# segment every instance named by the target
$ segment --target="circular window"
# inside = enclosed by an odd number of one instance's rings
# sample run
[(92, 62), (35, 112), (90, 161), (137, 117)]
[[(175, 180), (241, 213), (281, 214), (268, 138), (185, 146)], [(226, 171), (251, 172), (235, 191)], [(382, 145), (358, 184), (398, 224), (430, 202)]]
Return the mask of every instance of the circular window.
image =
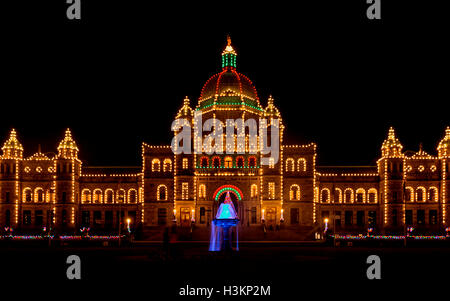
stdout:
[(41, 173), (42, 171), (42, 167), (38, 166), (36, 169), (36, 172)]
[(422, 164), (421, 166), (419, 166), (418, 170), (421, 172), (423, 172), (425, 168), (424, 167)]
[(28, 167), (25, 167), (24, 171), (27, 173), (29, 173), (31, 171), (30, 167), (26, 166)]

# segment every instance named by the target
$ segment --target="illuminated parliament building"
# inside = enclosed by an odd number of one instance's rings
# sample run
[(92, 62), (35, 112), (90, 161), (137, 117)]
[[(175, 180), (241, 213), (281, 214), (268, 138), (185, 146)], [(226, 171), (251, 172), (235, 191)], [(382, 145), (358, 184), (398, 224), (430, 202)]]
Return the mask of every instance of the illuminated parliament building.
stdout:
[(279, 119), (279, 160), (267, 165), (261, 165), (262, 152), (251, 150), (246, 136), (245, 145), (237, 145), (235, 154), (174, 154), (170, 145), (156, 145), (142, 144), (142, 167), (86, 167), (79, 156), (77, 144), (68, 128), (57, 148), (57, 153), (51, 156), (38, 152), (26, 158), (19, 134), (13, 129), (3, 145), (0, 160), (0, 226), (13, 228), (16, 233), (35, 233), (47, 227), (61, 233), (75, 233), (85, 226), (98, 233), (117, 233), (120, 224), (129, 218), (133, 229), (141, 229), (149, 238), (163, 232), (164, 227), (176, 225), (180, 231), (193, 229), (193, 233), (207, 233), (218, 206), (229, 193), (240, 218), (239, 227), (242, 238), (276, 237), (283, 239), (294, 237), (313, 238), (315, 232), (322, 230), (327, 219), (329, 227), (340, 233), (366, 233), (369, 227), (376, 233), (397, 233), (409, 224), (419, 231), (437, 233), (444, 230), (449, 225), (450, 155), (450, 126), (445, 131), (443, 139), (439, 142), (436, 155), (430, 155), (421, 149), (415, 154), (402, 151), (402, 146), (393, 128), (388, 131), (376, 166), (330, 167), (317, 165), (316, 144), (288, 145), (283, 143), (284, 123), (272, 97), (263, 106), (250, 79), (237, 71), (236, 53), (228, 39), (228, 44), (222, 53), (222, 70), (205, 83), (195, 107), (187, 97), (176, 115), (176, 120), (183, 120), (193, 126), (195, 113), (201, 113), (204, 121), (212, 117), (225, 123), (227, 119), (266, 119), (270, 125), (273, 119)]

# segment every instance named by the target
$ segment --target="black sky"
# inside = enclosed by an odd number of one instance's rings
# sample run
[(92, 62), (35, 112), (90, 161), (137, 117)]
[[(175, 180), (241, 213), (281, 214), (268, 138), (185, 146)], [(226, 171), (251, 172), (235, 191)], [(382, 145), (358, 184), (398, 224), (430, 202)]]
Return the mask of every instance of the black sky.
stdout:
[(3, 142), (12, 126), (16, 128), (27, 155), (33, 154), (41, 143), (43, 151), (54, 152), (67, 126), (71, 128), (81, 150), (80, 157), (88, 165), (139, 165), (141, 141), (152, 144), (171, 143), (170, 123), (187, 94), (195, 105), (203, 84), (209, 77), (220, 70), (220, 54), (226, 43), (226, 34), (230, 34), (238, 54), (238, 71), (247, 75), (254, 82), (264, 107), (269, 94), (273, 95), (284, 119), (288, 143), (316, 142), (319, 147), (319, 165), (374, 164), (390, 125), (394, 126), (405, 149), (416, 150), (422, 141), (426, 151), (433, 154), (446, 126), (450, 124), (448, 88), (448, 25), (442, 8), (423, 1), (382, 1), (382, 21), (370, 21), (365, 18), (366, 1), (301, 1), (294, 6), (288, 2), (265, 4), (261, 2), (178, 3), (155, 4), (149, 1), (82, 1), (82, 22), (65, 20), (65, 1), (12, 1), (3, 7), (2, 67), (0, 137)]

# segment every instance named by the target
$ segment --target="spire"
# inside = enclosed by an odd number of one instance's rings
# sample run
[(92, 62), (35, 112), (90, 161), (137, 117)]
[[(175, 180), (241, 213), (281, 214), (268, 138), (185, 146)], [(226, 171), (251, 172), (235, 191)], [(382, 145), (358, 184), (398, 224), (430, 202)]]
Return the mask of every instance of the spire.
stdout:
[(445, 135), (443, 139), (440, 142), (437, 149), (438, 149), (438, 152), (439, 158), (448, 157), (450, 157), (450, 128), (448, 125), (445, 131)]
[(78, 148), (75, 141), (73, 140), (71, 132), (69, 128), (68, 128), (65, 133), (65, 137), (64, 138), (60, 143), (58, 147), (58, 156), (64, 158), (77, 158)]
[(385, 157), (403, 157), (403, 155), (401, 152), (403, 147), (396, 136), (395, 131), (393, 127), (390, 127), (387, 139), (383, 142), (382, 147), (382, 156)]
[(236, 60), (237, 54), (235, 50), (233, 48), (231, 44), (231, 38), (228, 34), (227, 39), (227, 45), (222, 53), (222, 67), (224, 70), (227, 69), (235, 69), (236, 67)]
[(9, 138), (4, 144), (2, 148), (3, 154), (3, 158), (18, 159), (22, 159), (23, 157), (23, 147), (19, 141), (18, 142), (17, 135), (15, 129), (12, 129), (10, 133), (10, 137)]

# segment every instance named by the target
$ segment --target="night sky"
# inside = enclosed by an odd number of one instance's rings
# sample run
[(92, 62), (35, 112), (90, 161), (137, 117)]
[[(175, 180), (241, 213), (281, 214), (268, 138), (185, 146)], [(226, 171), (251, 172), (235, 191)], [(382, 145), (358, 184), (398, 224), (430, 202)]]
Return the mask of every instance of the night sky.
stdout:
[(220, 1), (218, 5), (194, 2), (156, 4), (151, 1), (82, 1), (82, 21), (65, 20), (66, 1), (10, 1), (2, 6), (2, 61), (0, 139), (2, 144), (12, 127), (16, 127), (27, 156), (32, 155), (41, 143), (43, 152), (54, 152), (67, 127), (71, 128), (80, 149), (80, 157), (86, 165), (141, 165), (141, 143), (169, 144), (172, 137), (170, 124), (186, 95), (195, 107), (204, 81), (220, 70), (220, 54), (226, 44), (226, 34), (231, 35), (233, 45), (238, 53), (238, 71), (248, 76), (256, 86), (262, 105), (266, 106), (268, 95), (272, 94), (286, 124), (287, 143), (317, 143), (319, 165), (374, 165), (380, 154), (380, 148), (390, 125), (394, 126), (405, 150), (418, 150), (420, 142), (430, 154), (436, 154), (436, 147), (450, 121), (448, 106), (449, 71), (448, 21), (444, 21), (445, 11), (422, 1), (382, 1), (382, 21), (366, 20), (366, 1), (299, 1), (295, 5), (278, 1), (269, 5), (258, 1), (248, 3)]

